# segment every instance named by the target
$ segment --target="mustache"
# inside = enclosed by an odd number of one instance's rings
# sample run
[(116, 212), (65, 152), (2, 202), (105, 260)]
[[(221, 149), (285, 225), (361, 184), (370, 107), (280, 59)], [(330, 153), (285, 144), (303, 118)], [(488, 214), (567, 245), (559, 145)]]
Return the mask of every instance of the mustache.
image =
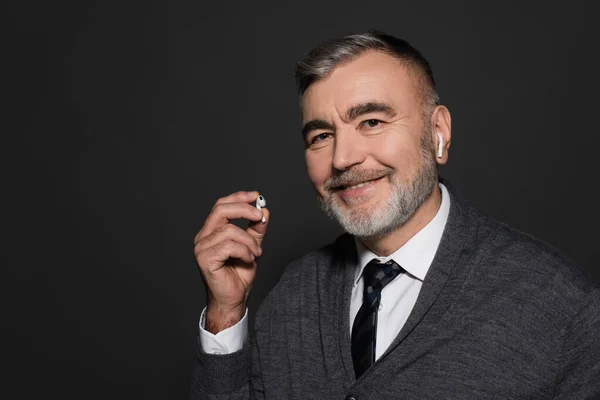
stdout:
[(373, 180), (392, 175), (396, 170), (388, 167), (386, 168), (367, 170), (352, 169), (339, 172), (325, 182), (324, 187), (325, 191), (332, 191), (344, 186), (350, 186), (358, 184), (362, 182)]

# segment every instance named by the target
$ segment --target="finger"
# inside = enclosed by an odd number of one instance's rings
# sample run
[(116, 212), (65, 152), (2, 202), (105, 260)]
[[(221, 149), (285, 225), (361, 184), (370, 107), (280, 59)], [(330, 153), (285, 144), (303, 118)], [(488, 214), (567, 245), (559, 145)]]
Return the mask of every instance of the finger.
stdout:
[(231, 241), (224, 242), (220, 242), (206, 251), (206, 257), (208, 262), (207, 269), (212, 272), (221, 268), (226, 261), (231, 258), (240, 260), (248, 264), (254, 263), (255, 257), (245, 245)]
[(219, 204), (234, 203), (240, 202), (243, 203), (250, 203), (256, 201), (257, 197), (258, 197), (259, 193), (258, 191), (241, 191), (234, 193), (224, 197), (220, 198), (216, 201), (215, 206)]
[(260, 247), (262, 247), (262, 243), (267, 232), (268, 228), (268, 224), (270, 220), (270, 212), (267, 208), (263, 207), (262, 209), (262, 214), (265, 219), (265, 223), (262, 222), (262, 218), (258, 221), (251, 221), (246, 231), (248, 234), (254, 238)]
[(260, 210), (247, 203), (222, 203), (215, 206), (211, 212), (207, 217), (203, 226), (198, 234), (197, 239), (201, 239), (211, 233), (216, 229), (221, 226), (228, 224), (230, 220), (242, 218), (252, 221), (260, 221), (263, 215)]
[(221, 242), (229, 240), (242, 244), (248, 247), (257, 258), (262, 252), (258, 243), (248, 232), (232, 224), (227, 224), (218, 228), (207, 236), (200, 240), (196, 246), (195, 251), (200, 252), (216, 245)]

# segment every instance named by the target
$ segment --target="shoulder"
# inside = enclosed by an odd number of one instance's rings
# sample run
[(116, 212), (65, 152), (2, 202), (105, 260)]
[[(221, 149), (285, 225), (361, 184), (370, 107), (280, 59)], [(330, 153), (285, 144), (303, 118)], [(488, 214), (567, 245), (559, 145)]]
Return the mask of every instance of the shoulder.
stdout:
[(600, 285), (585, 273), (584, 269), (562, 251), (531, 235), (513, 228), (480, 212), (478, 216), (478, 231), (475, 249), (475, 266), (481, 276), (487, 279), (493, 278), (496, 282), (504, 284), (529, 302), (538, 302), (540, 307), (553, 307), (558, 315), (569, 319), (588, 303), (594, 302), (600, 292)]
[(586, 287), (598, 286), (585, 273), (582, 267), (562, 251), (538, 238), (507, 225), (480, 212), (479, 219), (478, 241), (482, 258), (492, 263), (501, 265), (510, 272), (534, 276), (539, 279), (545, 280), (552, 277), (561, 276), (579, 286)]

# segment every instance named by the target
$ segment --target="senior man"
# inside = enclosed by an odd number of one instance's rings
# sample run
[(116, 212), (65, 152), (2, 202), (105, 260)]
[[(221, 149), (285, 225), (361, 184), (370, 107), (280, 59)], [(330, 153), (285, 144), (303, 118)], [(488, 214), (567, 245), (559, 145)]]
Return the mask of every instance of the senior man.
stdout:
[[(201, 317), (198, 358), (191, 385), (191, 398), (426, 399), (600, 399), (600, 290), (573, 262), (548, 245), (490, 218), (461, 198), (450, 183), (438, 177), (437, 165), (447, 163), (451, 139), (451, 112), (440, 103), (431, 68), (423, 56), (406, 41), (375, 31), (327, 41), (311, 51), (297, 66), (296, 75), (301, 101), (307, 172), (324, 212), (337, 220), (346, 232), (330, 244), (291, 263), (257, 312), (254, 337), (248, 338), (246, 303), (255, 275), (270, 217), (268, 209), (258, 210), (252, 206), (259, 192), (239, 192), (218, 200), (195, 239), (195, 255), (208, 292), (208, 304)], [(235, 217), (250, 220), (246, 231), (229, 223)]]

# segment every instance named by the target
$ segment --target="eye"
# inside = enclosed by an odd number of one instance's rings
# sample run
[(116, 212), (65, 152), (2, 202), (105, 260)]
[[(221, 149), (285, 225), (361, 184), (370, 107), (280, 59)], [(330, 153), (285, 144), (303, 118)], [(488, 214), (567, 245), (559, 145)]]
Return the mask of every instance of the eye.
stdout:
[(365, 121), (364, 120), (363, 124), (370, 128), (373, 128), (379, 126), (381, 123), (381, 121), (376, 119), (370, 119)]
[(321, 133), (317, 135), (316, 135), (312, 138), (311, 143), (312, 144), (319, 142), (326, 139), (329, 135), (328, 133)]

